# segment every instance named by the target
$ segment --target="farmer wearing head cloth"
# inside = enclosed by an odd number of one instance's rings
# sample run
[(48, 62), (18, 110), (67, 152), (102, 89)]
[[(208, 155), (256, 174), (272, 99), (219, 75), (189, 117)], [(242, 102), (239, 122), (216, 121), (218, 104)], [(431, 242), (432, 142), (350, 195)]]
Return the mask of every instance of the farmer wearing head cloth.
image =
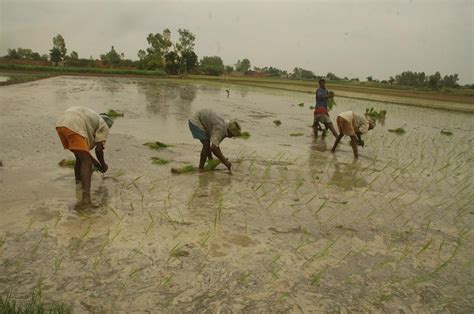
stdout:
[(240, 136), (241, 132), (241, 127), (237, 121), (228, 121), (210, 109), (202, 109), (192, 114), (189, 118), (188, 124), (193, 137), (194, 138), (200, 140), (202, 144), (202, 148), (200, 156), (199, 169), (203, 169), (206, 159), (212, 160), (214, 154), (230, 171), (232, 165), (230, 161), (224, 156), (220, 148), (220, 143), (227, 137), (231, 138)]
[(346, 111), (339, 114), (336, 121), (339, 129), (339, 136), (337, 137), (333, 147), (331, 151), (334, 153), (338, 144), (345, 135), (351, 137), (351, 144), (354, 154), (354, 158), (358, 159), (358, 152), (357, 145), (364, 147), (364, 143), (361, 138), (361, 134), (366, 134), (367, 132), (375, 127), (375, 121), (361, 114), (350, 111)]
[[(76, 183), (81, 183), (82, 187), (82, 204), (91, 204), (91, 198), (90, 192), (92, 171), (94, 165), (100, 172), (106, 172), (108, 168), (104, 158), (104, 146), (110, 130), (113, 124), (113, 120), (107, 115), (103, 113), (99, 114), (91, 109), (83, 107), (71, 107), (65, 111), (56, 124), (56, 130), (63, 145), (64, 149), (69, 149), (76, 157), (74, 170)], [(91, 155), (90, 150), (94, 149), (98, 161)]]

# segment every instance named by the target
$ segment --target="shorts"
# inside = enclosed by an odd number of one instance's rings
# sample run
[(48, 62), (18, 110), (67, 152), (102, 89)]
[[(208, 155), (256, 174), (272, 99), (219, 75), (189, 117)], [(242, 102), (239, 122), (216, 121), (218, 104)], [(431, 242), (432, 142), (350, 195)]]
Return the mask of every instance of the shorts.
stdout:
[(89, 153), (89, 147), (85, 138), (77, 133), (65, 127), (56, 127), (56, 130), (63, 145), (64, 149), (68, 149), (72, 151), (84, 151)]
[(336, 121), (339, 129), (339, 133), (344, 135), (351, 136), (356, 136), (352, 123), (346, 120), (339, 116), (338, 116)]
[(207, 140), (209, 139), (206, 132), (189, 121), (188, 122), (190, 131), (191, 131), (193, 138), (201, 140)]
[(327, 114), (314, 114), (314, 124), (321, 123), (325, 124), (332, 123), (331, 119), (330, 118)]

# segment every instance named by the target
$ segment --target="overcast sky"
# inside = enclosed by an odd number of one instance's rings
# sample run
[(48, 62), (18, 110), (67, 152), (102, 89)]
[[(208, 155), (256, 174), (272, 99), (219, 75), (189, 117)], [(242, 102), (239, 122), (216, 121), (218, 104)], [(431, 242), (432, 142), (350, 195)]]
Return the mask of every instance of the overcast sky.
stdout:
[(1, 0), (1, 22), (0, 55), (6, 54), (7, 48), (19, 47), (30, 48), (41, 53), (47, 53), (52, 45), (52, 37), (59, 33), (65, 38), (68, 51), (76, 50), (82, 58), (96, 57), (109, 50), (112, 44), (128, 58), (137, 59), (137, 50), (147, 48), (146, 36), (150, 33), (160, 32), (165, 28), (170, 28), (175, 37), (177, 28), (189, 28), (196, 36), (196, 52), (198, 56), (213, 55), (221, 56), (226, 64), (234, 64), (238, 59), (249, 58), (253, 66), (274, 66), (291, 71), (296, 66), (312, 70), (317, 74), (335, 73), (339, 76), (366, 78), (369, 74), (382, 80), (405, 70), (420, 71), (432, 73), (438, 70), (443, 74), (459, 73), (462, 83), (474, 83), (473, 40), (474, 0), (427, 1), (409, 0), (388, 1), (384, 0), (337, 1), (206, 1), (121, 1), (99, 0), (93, 1), (61, 0), (52, 1), (18, 0), (13, 1)]

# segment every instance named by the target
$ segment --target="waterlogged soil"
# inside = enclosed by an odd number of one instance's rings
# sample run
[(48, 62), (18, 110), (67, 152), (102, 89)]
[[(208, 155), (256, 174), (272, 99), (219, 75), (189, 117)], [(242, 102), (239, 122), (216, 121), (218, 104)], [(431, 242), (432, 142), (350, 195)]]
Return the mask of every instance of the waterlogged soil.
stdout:
[[(10, 291), (15, 298), (27, 298), (33, 290), (40, 291), (43, 298), (73, 305), (76, 312), (196, 312), (206, 311), (291, 312), (348, 311), (373, 312), (472, 312), (474, 308), (474, 283), (473, 115), (340, 98), (331, 117), (344, 110), (364, 112), (367, 107), (387, 110), (387, 119), (364, 137), (365, 147), (360, 149), (360, 159), (354, 162), (348, 139), (344, 139), (335, 155), (329, 152), (334, 139), (332, 135), (315, 139), (312, 133), (312, 95), (214, 83), (198, 84), (146, 79), (55, 77), (50, 79), (0, 88), (0, 192), (0, 292)], [(107, 174), (93, 174), (93, 199), (98, 207), (76, 210), (80, 189), (75, 183), (72, 169), (59, 167), (58, 162), (73, 155), (63, 150), (54, 128), (55, 121), (66, 108), (78, 105), (87, 106), (101, 113), (113, 108), (125, 113), (124, 117), (117, 118), (106, 145)], [(222, 145), (223, 153), (234, 163), (232, 176), (220, 165), (215, 172), (173, 175), (170, 168), (199, 163), (200, 143), (192, 138), (187, 125), (187, 117), (191, 112), (206, 107), (222, 113), (227, 118), (236, 118), (251, 135), (248, 140), (226, 139)], [(151, 150), (142, 143), (160, 141), (174, 146), (158, 150)], [(152, 165), (152, 156), (171, 161), (165, 165)], [(387, 131), (402, 126), (407, 132), (400, 136)], [(441, 130), (453, 131), (452, 137), (441, 134)], [(300, 133), (304, 136), (290, 138), (289, 133)], [(280, 120), (283, 124), (275, 126), (273, 120)]]

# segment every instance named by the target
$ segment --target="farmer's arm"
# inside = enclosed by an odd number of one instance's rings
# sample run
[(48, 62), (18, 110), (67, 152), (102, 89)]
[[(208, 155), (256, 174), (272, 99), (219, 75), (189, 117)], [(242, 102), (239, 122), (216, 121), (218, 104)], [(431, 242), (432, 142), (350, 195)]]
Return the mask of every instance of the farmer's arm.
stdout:
[(361, 137), (362, 133), (358, 132), (356, 132), (357, 137), (358, 141), (358, 145), (363, 146), (364, 146), (364, 142)]
[(356, 136), (350, 136), (351, 140), (351, 144), (353, 151), (355, 160), (356, 159), (358, 159), (358, 155), (357, 140)]
[(105, 161), (104, 156), (104, 151), (103, 153), (104, 147), (104, 142), (97, 142), (96, 145), (95, 152), (100, 164), (100, 166), (99, 170), (102, 172), (106, 172), (108, 168), (108, 166)]
[(231, 164), (228, 160), (223, 154), (219, 146), (216, 146), (216, 145), (212, 143), (211, 146), (211, 150), (214, 155), (230, 170), (231, 168)]

